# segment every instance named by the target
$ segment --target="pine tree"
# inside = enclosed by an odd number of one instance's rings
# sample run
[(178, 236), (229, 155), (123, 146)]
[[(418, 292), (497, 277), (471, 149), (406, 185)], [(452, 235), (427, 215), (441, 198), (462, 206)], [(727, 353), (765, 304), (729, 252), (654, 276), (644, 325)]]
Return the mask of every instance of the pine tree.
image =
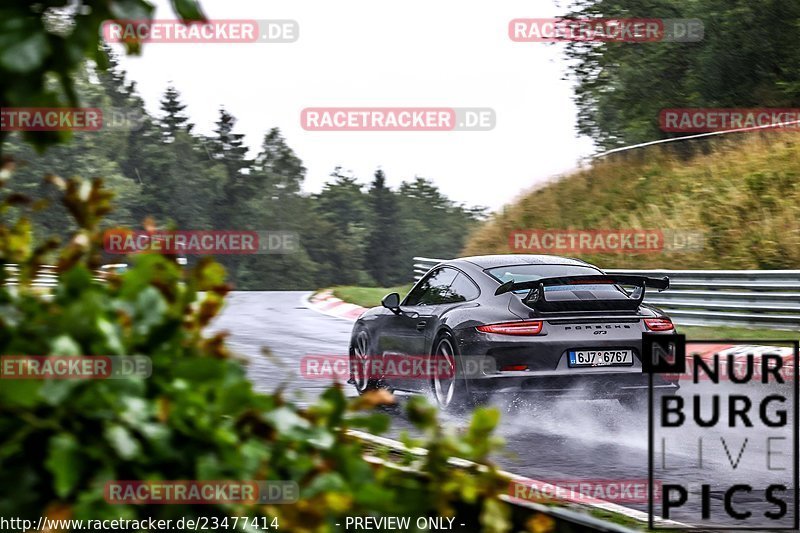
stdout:
[(378, 283), (383, 286), (390, 286), (398, 282), (398, 270), (397, 257), (400, 250), (399, 235), (397, 229), (397, 203), (394, 192), (386, 186), (386, 178), (383, 170), (377, 169), (368, 194), (371, 211), (371, 231), (369, 235), (365, 268)]
[[(306, 218), (317, 219), (304, 236), (304, 242), (310, 244), (309, 253), (314, 260), (332, 265), (333, 280), (340, 284), (350, 284), (367, 285), (374, 282), (364, 269), (370, 211), (366, 195), (354, 177), (345, 175), (339, 166), (330, 174), (334, 181), (326, 183), (319, 194), (312, 197), (312, 203), (315, 212)], [(319, 236), (312, 233), (320, 231)]]
[(485, 215), (483, 208), (469, 208), (456, 204), (445, 196), (430, 180), (416, 176), (412, 181), (403, 182), (399, 187), (398, 202), (398, 210), (406, 215), (399, 220), (399, 227), (401, 244), (398, 264), (410, 264), (415, 256), (440, 257), (456, 257), (460, 255), (467, 237)]
[(262, 144), (261, 151), (256, 158), (255, 165), (257, 170), (270, 173), (280, 178), (277, 186), (283, 194), (294, 194), (298, 193), (305, 177), (306, 170), (301, 161), (287, 144), (279, 129), (273, 127), (265, 136)]
[(220, 228), (234, 227), (242, 213), (240, 204), (244, 204), (257, 191), (251, 190), (252, 180), (248, 180), (248, 174), (243, 172), (246, 168), (249, 174), (251, 162), (246, 159), (247, 148), (244, 142), (244, 135), (232, 132), (237, 120), (224, 109), (220, 109), (220, 115), (215, 128), (215, 135), (206, 145), (210, 157), (224, 166), (226, 170), (226, 176), (221, 188), (222, 193), (217, 201), (217, 220)]
[(245, 168), (251, 163), (245, 157), (248, 150), (244, 143), (244, 135), (233, 132), (236, 122), (235, 117), (229, 113), (223, 108), (221, 108), (214, 132), (216, 136), (213, 140), (213, 156), (224, 164), (229, 170), (231, 177), (239, 174)]
[(168, 86), (160, 103), (160, 107), (164, 114), (160, 122), (160, 126), (165, 140), (170, 141), (174, 140), (179, 131), (191, 132), (194, 126), (183, 112), (187, 106), (180, 101), (180, 94), (175, 87), (170, 85)]
[(105, 93), (109, 98), (113, 107), (119, 110), (123, 110), (129, 107), (131, 98), (134, 96), (134, 86), (127, 83), (127, 72), (120, 66), (118, 56), (108, 45), (104, 45), (102, 51), (106, 55), (108, 66), (105, 71), (101, 70), (96, 71), (97, 76), (105, 90)]
[[(213, 218), (214, 227), (218, 229), (242, 230), (249, 229), (260, 230), (261, 219), (257, 210), (253, 209), (250, 202), (258, 193), (256, 185), (259, 180), (253, 179), (251, 162), (246, 157), (248, 149), (244, 141), (244, 135), (233, 132), (237, 120), (223, 108), (221, 108), (214, 135), (205, 145), (207, 152), (211, 159), (220, 163), (224, 169), (224, 174), (215, 203)], [(228, 271), (234, 283), (238, 282), (242, 256), (229, 255), (219, 259)]]

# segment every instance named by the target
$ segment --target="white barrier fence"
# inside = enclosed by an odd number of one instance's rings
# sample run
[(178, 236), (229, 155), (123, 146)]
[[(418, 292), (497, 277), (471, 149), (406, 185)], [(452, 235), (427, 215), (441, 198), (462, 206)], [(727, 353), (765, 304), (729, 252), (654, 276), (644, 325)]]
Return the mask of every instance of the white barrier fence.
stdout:
[[(53, 265), (41, 265), (31, 283), (31, 286), (39, 288), (51, 288), (56, 286), (58, 281), (58, 276), (57, 267)], [(95, 271), (94, 279), (97, 281), (104, 281), (107, 273), (123, 269), (128, 265), (124, 263), (103, 265)], [(19, 266), (15, 264), (6, 264), (4, 266), (6, 273), (6, 278), (4, 284), (8, 286), (18, 286)]]

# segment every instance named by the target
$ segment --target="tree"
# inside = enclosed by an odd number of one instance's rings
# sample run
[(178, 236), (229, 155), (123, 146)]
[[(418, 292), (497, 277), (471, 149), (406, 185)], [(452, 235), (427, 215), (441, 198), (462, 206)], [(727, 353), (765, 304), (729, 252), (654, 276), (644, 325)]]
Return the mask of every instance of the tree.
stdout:
[(216, 136), (213, 139), (211, 145), (212, 149), (212, 157), (222, 162), (226, 167), (232, 180), (240, 176), (242, 172), (249, 164), (246, 158), (248, 150), (244, 142), (244, 135), (232, 132), (236, 123), (236, 119), (222, 107), (219, 112), (219, 117), (214, 132)]
[(252, 289), (293, 290), (317, 287), (318, 274), (325, 268), (313, 262), (306, 249), (307, 239), (316, 229), (313, 224), (308, 223), (310, 206), (307, 198), (301, 196), (300, 189), (305, 176), (305, 170), (300, 159), (287, 144), (279, 129), (273, 127), (264, 137), (260, 151), (245, 171), (246, 175), (240, 179), (246, 180), (248, 195), (235, 199), (240, 221), (246, 215), (248, 227), (262, 231), (293, 232), (300, 235), (300, 245), (294, 252), (279, 254), (258, 254), (239, 257), (234, 261), (237, 265), (236, 280), (237, 286)]
[[(126, 159), (131, 132), (121, 129), (109, 128), (101, 133), (94, 131), (76, 131), (70, 144), (57, 144), (52, 146), (43, 154), (36, 154), (33, 146), (26, 142), (24, 136), (14, 131), (4, 144), (6, 154), (15, 160), (17, 168), (13, 179), (20, 191), (41, 202), (41, 207), (35, 214), (33, 220), (36, 230), (50, 234), (66, 235), (72, 228), (63, 226), (66, 215), (63, 207), (57, 202), (54, 187), (43, 185), (42, 178), (48, 174), (66, 178), (77, 175), (104, 178), (106, 184), (116, 191), (115, 203), (117, 207), (113, 215), (106, 220), (110, 224), (134, 224), (134, 207), (140, 193), (140, 186), (126, 176), (120, 163)], [(92, 80), (94, 71), (86, 64), (80, 71), (76, 72), (72, 84), (79, 93), (81, 100), (94, 107), (109, 109), (112, 101), (107, 84), (100, 77), (100, 84)]]
[(262, 144), (261, 151), (255, 159), (255, 167), (256, 171), (268, 172), (280, 178), (278, 188), (285, 193), (292, 194), (299, 193), (306, 171), (300, 159), (288, 145), (278, 128), (272, 128), (265, 136)]
[(395, 195), (386, 185), (386, 179), (383, 171), (379, 168), (374, 175), (374, 179), (368, 194), (371, 211), (371, 229), (368, 240), (365, 268), (379, 285), (386, 287), (396, 284), (403, 278), (402, 273), (408, 270), (408, 266), (398, 263), (401, 247), (397, 225), (402, 216), (399, 216)]
[(176, 90), (174, 86), (170, 85), (166, 90), (160, 103), (160, 107), (164, 114), (160, 121), (161, 132), (166, 140), (173, 140), (179, 131), (190, 133), (194, 126), (183, 112), (187, 106), (180, 101), (180, 93)]
[(223, 166), (209, 162), (203, 149), (188, 132), (179, 131), (169, 144), (155, 144), (147, 146), (139, 155), (141, 159), (141, 167), (137, 169), (142, 188), (142, 194), (137, 204), (137, 213), (139, 222), (147, 216), (153, 217), (160, 226), (173, 224), (182, 230), (209, 229), (213, 227), (213, 216), (214, 203), (217, 197), (217, 184), (226, 178)]
[[(412, 180), (403, 182), (399, 187), (398, 200), (398, 210), (407, 215), (401, 217), (402, 223), (399, 228), (402, 243), (397, 262), (404, 265), (412, 264), (413, 256), (441, 257), (446, 258), (459, 256), (469, 234), (485, 216), (483, 208), (466, 208), (451, 201), (429, 180), (421, 177), (416, 177)], [(406, 281), (410, 281), (411, 277), (410, 271), (406, 270)]]
[(105, 92), (112, 104), (116, 108), (123, 109), (129, 106), (134, 95), (135, 89), (133, 83), (128, 83), (127, 78), (127, 74), (124, 69), (120, 66), (118, 58), (116, 54), (109, 46), (104, 44), (102, 49), (107, 58), (107, 66), (105, 70), (98, 70), (97, 76), (101, 83), (105, 88)]
[(294, 221), (303, 215), (303, 209), (300, 204), (300, 193), (306, 170), (300, 159), (287, 144), (278, 128), (272, 128), (265, 136), (262, 142), (261, 150), (253, 162), (253, 170), (249, 178), (261, 194), (253, 195), (260, 200), (260, 205), (254, 207), (260, 212), (273, 214), (269, 227), (285, 230), (298, 227)]
[(800, 105), (800, 48), (796, 44), (800, 15), (800, 3), (795, 0), (772, 0), (760, 3), (742, 0), (578, 0), (568, 18), (603, 17), (661, 18), (668, 19), (695, 18), (704, 22), (704, 38), (698, 42), (653, 42), (640, 44), (620, 43), (569, 42), (566, 49), (573, 68), (570, 75), (575, 81), (575, 100), (578, 106), (578, 131), (593, 138), (600, 147), (606, 149), (628, 144), (682, 135), (660, 131), (659, 112), (666, 108), (707, 107), (762, 107), (793, 108)]
[(232, 132), (237, 120), (223, 108), (221, 108), (214, 132), (215, 136), (205, 143), (210, 158), (222, 164), (226, 170), (226, 174), (220, 188), (221, 192), (216, 203), (215, 223), (217, 228), (235, 228), (241, 213), (237, 208), (238, 204), (247, 200), (255, 191), (250, 189), (245, 171), (250, 163), (246, 158), (247, 148), (244, 142), (244, 135)]
[(351, 284), (370, 285), (374, 282), (365, 270), (365, 255), (369, 230), (370, 207), (361, 185), (352, 176), (344, 175), (338, 166), (331, 174), (335, 181), (325, 184), (321, 193), (313, 197), (315, 211), (322, 221), (318, 229), (323, 230), (325, 235), (324, 242), (317, 241), (314, 252), (310, 252), (315, 260), (332, 264), (338, 283)]
[[(101, 71), (108, 67), (108, 58), (101, 46), (101, 27), (104, 21), (120, 18), (139, 19), (150, 19), (154, 11), (154, 4), (145, 0), (83, 0), (79, 3), (45, 2), (36, 10), (28, 0), (5, 0), (0, 8), (0, 108), (27, 107), (79, 107), (81, 103), (73, 78), (88, 59), (92, 59)], [(68, 130), (53, 131), (25, 131), (23, 137), (40, 151), (50, 145), (70, 139), (72, 133)], [(206, 20), (196, 0), (172, 0), (173, 11), (184, 21)], [(142, 40), (133, 39), (125, 42), (127, 53), (140, 53)], [(0, 156), (8, 132), (0, 129)]]
[[(106, 115), (108, 119), (122, 122), (112, 136), (110, 129), (104, 132), (104, 146), (108, 148), (108, 157), (116, 161), (125, 177), (142, 186), (149, 170), (152, 156), (158, 158), (154, 153), (163, 145), (156, 121), (148, 114), (143, 100), (137, 91), (135, 81), (128, 81), (126, 71), (120, 66), (116, 54), (106, 45), (104, 50), (108, 58), (109, 65), (106, 70), (95, 71), (103, 90), (103, 95), (96, 98), (91, 96), (96, 92), (94, 85), (81, 79), (78, 91), (82, 99), (90, 103), (107, 109)], [(109, 99), (112, 107), (108, 108), (106, 104)]]

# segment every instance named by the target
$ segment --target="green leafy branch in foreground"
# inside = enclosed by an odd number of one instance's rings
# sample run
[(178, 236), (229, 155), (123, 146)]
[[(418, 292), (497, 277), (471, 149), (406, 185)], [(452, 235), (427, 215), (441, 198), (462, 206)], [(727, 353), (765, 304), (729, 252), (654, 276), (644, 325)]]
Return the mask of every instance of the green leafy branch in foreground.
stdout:
[[(152, 377), (109, 380), (2, 380), (0, 396), (0, 516), (100, 519), (161, 519), (200, 516), (278, 516), (282, 527), (295, 532), (329, 531), (346, 515), (454, 516), (480, 524), (481, 531), (509, 531), (509, 512), (497, 497), (507, 489), (490, 468), (456, 471), (446, 464), (452, 455), (489, 464), (488, 457), (499, 443), (491, 435), (500, 415), (491, 410), (476, 411), (468, 429), (460, 435), (440, 430), (435, 410), (420, 399), (409, 402), (409, 418), (424, 436), (415, 443), (431, 451), (413, 475), (391, 464), (364, 460), (364, 445), (346, 433), (350, 427), (380, 433), (388, 428), (389, 418), (374, 408), (394, 401), (386, 390), (348, 401), (339, 385), (330, 387), (309, 408), (300, 408), (279, 393), (255, 393), (242, 363), (226, 349), (224, 334), (204, 336), (204, 330), (221, 309), (228, 288), (223, 268), (208, 258), (186, 273), (171, 258), (159, 255), (139, 255), (129, 270), (101, 284), (93, 279), (101, 244), (100, 221), (111, 209), (111, 195), (100, 182), (50, 179), (79, 228), (64, 245), (48, 240), (37, 247), (27, 216), (38, 207), (6, 188), (12, 169), (5, 167), (0, 179), (0, 273), (7, 263), (19, 263), (18, 285), (11, 287), (0, 277), (0, 355), (149, 356), (152, 362)], [(291, 505), (112, 505), (104, 500), (104, 483), (113, 480), (295, 480), (300, 488), (300, 501)], [(39, 264), (56, 261), (59, 266), (59, 285), (46, 295), (31, 284)]]
[[(155, 8), (154, 3), (146, 0), (83, 0), (79, 2), (54, 1), (32, 2), (25, 0), (4, 0), (0, 9), (0, 104), (4, 107), (77, 107), (81, 104), (75, 85), (74, 75), (86, 58), (91, 58), (102, 71), (108, 67), (107, 59), (101, 48), (101, 28), (104, 21), (116, 19), (150, 21)], [(173, 11), (185, 22), (206, 20), (197, 0), (171, 0)], [(66, 140), (70, 135), (70, 131), (54, 131), (25, 132), (26, 140), (41, 150), (49, 145)], [(142, 39), (135, 38), (123, 42), (128, 53), (141, 53)], [(7, 131), (0, 131), (0, 154)]]

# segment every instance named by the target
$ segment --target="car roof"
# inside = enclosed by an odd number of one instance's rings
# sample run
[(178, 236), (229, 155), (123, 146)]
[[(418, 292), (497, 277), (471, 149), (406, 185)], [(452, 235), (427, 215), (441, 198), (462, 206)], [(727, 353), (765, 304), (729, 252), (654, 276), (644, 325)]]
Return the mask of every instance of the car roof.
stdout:
[(582, 260), (552, 255), (510, 254), (503, 254), (499, 255), (490, 255), (463, 257), (448, 262), (455, 263), (463, 261), (471, 263), (483, 269), (507, 266), (530, 264), (577, 266), (588, 266), (596, 268), (592, 265)]

